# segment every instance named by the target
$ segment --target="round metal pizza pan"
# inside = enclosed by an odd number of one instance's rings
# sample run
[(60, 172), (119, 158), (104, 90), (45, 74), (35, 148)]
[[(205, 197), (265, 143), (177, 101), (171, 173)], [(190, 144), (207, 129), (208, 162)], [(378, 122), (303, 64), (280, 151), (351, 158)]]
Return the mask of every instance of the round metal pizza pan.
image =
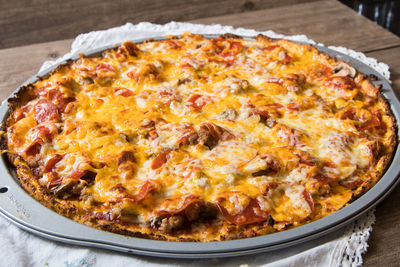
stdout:
[[(263, 236), (228, 241), (210, 242), (172, 242), (152, 240), (125, 236), (100, 230), (80, 224), (58, 214), (42, 205), (23, 190), (19, 183), (15, 173), (4, 154), (0, 161), (0, 214), (14, 224), (25, 230), (46, 238), (70, 244), (102, 248), (141, 255), (176, 258), (201, 258), (237, 256), (275, 250), (299, 244), (325, 235), (339, 229), (358, 218), (385, 198), (399, 182), (400, 164), (400, 151), (397, 145), (392, 162), (379, 182), (367, 192), (349, 205), (331, 215), (308, 224), (292, 229)], [(381, 84), (383, 93), (397, 121), (400, 121), (400, 103), (389, 83), (382, 75), (363, 63), (351, 57), (325, 47), (316, 46), (320, 51), (347, 62), (364, 74), (372, 74), (379, 78), (374, 84)], [(27, 80), (23, 85), (35, 82), (40, 77), (45, 77), (54, 67), (41, 72)], [(4, 101), (0, 107), (0, 120), (4, 121), (8, 113), (7, 101)], [(86, 56), (94, 56), (114, 46), (110, 46), (86, 52)], [(164, 39), (161, 37), (154, 37), (155, 40)], [(145, 40), (132, 40), (139, 43)], [(208, 37), (215, 37), (215, 35), (204, 35)], [(252, 37), (243, 37), (248, 40)], [(75, 55), (72, 60), (78, 59)], [(397, 133), (397, 142), (399, 138)]]

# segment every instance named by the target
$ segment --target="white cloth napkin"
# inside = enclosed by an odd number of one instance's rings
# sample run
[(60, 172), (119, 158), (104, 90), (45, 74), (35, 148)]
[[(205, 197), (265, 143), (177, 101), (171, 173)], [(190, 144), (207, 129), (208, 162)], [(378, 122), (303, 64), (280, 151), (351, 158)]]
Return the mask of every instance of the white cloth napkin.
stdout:
[[(321, 238), (283, 249), (254, 255), (228, 258), (191, 260), (179, 259), (164, 259), (131, 255), (99, 249), (68, 245), (41, 238), (19, 229), (0, 216), (0, 266), (47, 266), (51, 267), (62, 266), (70, 267), (115, 266), (239, 266), (294, 266), (298, 267), (315, 266), (360, 266), (362, 262), (362, 253), (366, 252), (368, 245), (367, 243), (375, 218), (373, 209), (353, 223), (342, 229)], [(121, 42), (125, 40), (130, 40), (183, 33), (183, 32), (219, 34), (228, 32), (246, 36), (253, 36), (261, 33), (268, 36), (278, 38), (285, 38), (296, 41), (300, 41), (317, 44), (303, 35), (289, 36), (280, 35), (271, 31), (263, 32), (240, 28), (233, 28), (229, 26), (213, 25), (206, 25), (172, 22), (164, 25), (160, 25), (143, 22), (135, 25), (128, 23), (122, 26), (102, 31), (98, 31), (80, 35), (74, 40), (70, 52), (55, 61), (48, 61), (43, 64), (41, 71), (75, 54), (100, 47)], [(362, 54), (342, 47), (329, 47), (345, 53), (362, 61), (376, 70), (389, 80), (389, 70), (388, 66)]]

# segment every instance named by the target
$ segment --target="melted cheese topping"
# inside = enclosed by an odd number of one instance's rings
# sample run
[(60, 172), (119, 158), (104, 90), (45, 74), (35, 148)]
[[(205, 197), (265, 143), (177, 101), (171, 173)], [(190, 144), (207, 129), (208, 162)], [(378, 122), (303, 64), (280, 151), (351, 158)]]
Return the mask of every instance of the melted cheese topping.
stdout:
[[(202, 241), (227, 238), (227, 226), (250, 227), (255, 223), (269, 222), (259, 234), (284, 229), (291, 225), (297, 225), (323, 217), (342, 207), (364, 186), (372, 186), (380, 157), (391, 153), (392, 121), (384, 104), (378, 96), (378, 92), (361, 74), (351, 77), (337, 75), (334, 70), (339, 64), (310, 46), (296, 44), (282, 40), (276, 41), (261, 37), (254, 41), (229, 38), (206, 39), (197, 35), (186, 34), (179, 39), (135, 44), (127, 42), (117, 49), (106, 51), (102, 57), (84, 58), (58, 68), (53, 74), (33, 85), (35, 98), (16, 109), (10, 119), (8, 130), (8, 150), (26, 160), (43, 186), (57, 197), (73, 203), (78, 209), (101, 220), (124, 221), (125, 225), (139, 225), (142, 232), (155, 231), (172, 236), (188, 236)], [(189, 216), (186, 210), (193, 209), (194, 203), (208, 203), (219, 210), (216, 216), (220, 223), (213, 232), (193, 225), (193, 221), (203, 221)], [(192, 224), (192, 230), (185, 234), (177, 232), (172, 220), (179, 218)], [(155, 218), (171, 218), (166, 226)]]

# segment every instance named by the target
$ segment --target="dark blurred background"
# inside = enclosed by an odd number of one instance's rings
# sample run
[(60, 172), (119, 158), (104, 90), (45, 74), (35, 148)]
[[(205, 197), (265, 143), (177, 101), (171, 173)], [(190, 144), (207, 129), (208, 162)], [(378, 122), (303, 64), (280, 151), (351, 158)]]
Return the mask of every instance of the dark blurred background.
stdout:
[(340, 0), (340, 1), (364, 16), (399, 36), (400, 36), (400, 0)]

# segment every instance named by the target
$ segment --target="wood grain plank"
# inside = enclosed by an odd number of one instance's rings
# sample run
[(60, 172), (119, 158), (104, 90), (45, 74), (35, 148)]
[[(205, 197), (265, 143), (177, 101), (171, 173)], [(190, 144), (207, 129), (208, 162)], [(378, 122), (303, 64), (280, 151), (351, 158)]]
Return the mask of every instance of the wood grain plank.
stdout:
[(153, 0), (115, 0), (111, 1), (103, 0), (26, 0), (11, 1), (5, 0), (0, 0), (0, 48), (4, 48), (63, 39), (72, 38), (80, 33), (109, 28), (130, 22), (135, 23), (146, 21), (157, 23), (165, 23), (171, 21), (185, 21), (198, 18), (228, 14), (235, 14), (251, 10), (267, 9), (298, 3), (316, 1), (316, 0), (192, 0), (171, 0), (167, 1)]
[(192, 22), (205, 24), (218, 23), (237, 27), (252, 28), (260, 31), (269, 30), (273, 30), (279, 33), (288, 35), (303, 34), (316, 41), (328, 45), (342, 46), (359, 51), (367, 51), (400, 45), (400, 38), (358, 14), (346, 6), (336, 1), (319, 1), (314, 2), (276, 8), (243, 13), (239, 15), (229, 15), (192, 20)]
[(376, 222), (371, 233), (368, 243), (369, 247), (367, 252), (363, 257), (365, 267), (386, 266), (399, 266), (400, 256), (400, 240), (399, 236), (400, 230), (400, 211), (398, 207), (400, 207), (400, 186), (396, 186), (398, 187), (390, 194), (388, 198), (378, 205), (376, 209)]
[[(400, 261), (400, 240), (399, 236), (400, 232), (400, 186), (397, 187), (390, 195), (390, 196), (377, 206), (375, 216), (376, 214), (376, 221), (368, 243), (369, 247), (367, 252), (364, 256), (364, 266), (398, 266)], [(392, 86), (399, 98), (400, 96), (400, 59), (396, 56), (400, 54), (400, 47), (367, 53), (367, 55), (375, 58), (379, 61), (387, 63), (390, 67), (391, 74)]]
[(375, 58), (380, 62), (383, 62), (389, 65), (390, 69), (392, 83), (392, 87), (393, 87), (398, 97), (400, 98), (400, 57), (399, 59), (400, 51), (400, 47), (396, 47), (388, 49), (387, 49), (366, 53), (366, 55)]
[(37, 73), (44, 61), (49, 60), (53, 60), (61, 56), (70, 51), (72, 40), (66, 40), (62, 41), (57, 41), (31, 45), (14, 48), (0, 50), (0, 74), (0, 99), (2, 100), (9, 96), (17, 87), (30, 77)]

